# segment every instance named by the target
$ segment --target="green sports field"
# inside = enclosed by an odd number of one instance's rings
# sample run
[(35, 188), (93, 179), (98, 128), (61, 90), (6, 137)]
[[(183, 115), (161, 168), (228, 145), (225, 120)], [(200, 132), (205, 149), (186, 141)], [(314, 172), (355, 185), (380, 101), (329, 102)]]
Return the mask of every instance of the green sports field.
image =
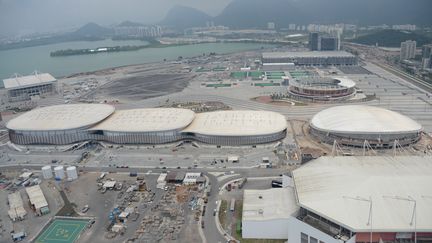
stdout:
[(35, 243), (73, 243), (76, 241), (80, 234), (86, 226), (89, 220), (79, 220), (59, 219), (55, 219), (36, 239)]

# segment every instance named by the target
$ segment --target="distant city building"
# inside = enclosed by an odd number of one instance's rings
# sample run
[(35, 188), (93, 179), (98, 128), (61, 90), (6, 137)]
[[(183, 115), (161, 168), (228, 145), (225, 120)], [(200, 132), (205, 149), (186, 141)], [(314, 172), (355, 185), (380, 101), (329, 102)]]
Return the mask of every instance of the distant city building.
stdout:
[(321, 51), (334, 51), (339, 50), (339, 38), (337, 37), (321, 37), (320, 40)]
[(400, 60), (403, 60), (412, 59), (415, 57), (416, 45), (416, 41), (408, 40), (406, 41), (401, 43)]
[(273, 30), (275, 29), (275, 23), (273, 22), (268, 22), (267, 24), (267, 28)]
[(424, 45), (422, 48), (422, 69), (432, 69), (432, 44), (427, 44), (429, 45)]
[(296, 30), (296, 24), (289, 24), (288, 29), (291, 30)]
[(404, 24), (406, 25), (394, 25), (393, 24), (392, 29), (397, 30), (402, 30), (415, 31), (416, 29), (416, 25), (408, 24)]
[(336, 33), (334, 36), (324, 35), (318, 32), (311, 32), (309, 36), (309, 47), (311, 51), (336, 51), (340, 50), (340, 39), (338, 34)]
[(40, 73), (36, 72), (31, 75), (25, 76), (18, 76), (17, 74), (13, 77), (8, 79), (4, 79), (3, 82), (5, 89), (6, 89), (9, 102), (21, 101), (25, 101), (39, 98), (43, 95), (51, 95), (57, 93), (57, 80), (51, 74), (45, 73)]
[(309, 35), (309, 47), (311, 51), (317, 51), (321, 49), (320, 42), (320, 34), (317, 32), (311, 32)]
[(118, 26), (114, 28), (114, 32), (116, 36), (140, 37), (158, 37), (162, 36), (162, 29), (161, 27), (156, 25), (147, 26), (143, 26), (139, 25), (141, 26)]

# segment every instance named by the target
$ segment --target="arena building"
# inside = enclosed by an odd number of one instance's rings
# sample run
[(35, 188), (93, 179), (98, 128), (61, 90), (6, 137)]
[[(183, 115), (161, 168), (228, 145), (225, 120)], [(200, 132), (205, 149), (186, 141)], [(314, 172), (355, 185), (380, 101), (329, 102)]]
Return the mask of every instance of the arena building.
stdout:
[(310, 77), (308, 78), (302, 78), (289, 80), (288, 92), (291, 97), (298, 100), (309, 100), (313, 102), (318, 101), (336, 101), (348, 99), (352, 97), (356, 94), (356, 88), (355, 90), (356, 83), (350, 79), (346, 78), (338, 77), (331, 78), (321, 77)]
[(34, 74), (26, 76), (16, 76), (8, 79), (4, 79), (3, 82), (5, 89), (6, 89), (9, 102), (22, 101), (30, 100), (34, 98), (37, 98), (43, 95), (49, 95), (53, 94), (57, 92), (57, 81), (51, 74), (47, 73), (41, 73), (35, 72)]
[(275, 112), (263, 111), (255, 111), (237, 110), (235, 111), (220, 111), (203, 113), (197, 114), (193, 122), (183, 132), (184, 137), (196, 140), (205, 143), (219, 145), (237, 146), (238, 145), (252, 145), (271, 142), (279, 140), (286, 136), (287, 123), (285, 117)]
[(65, 144), (69, 144), (89, 139), (88, 133), (87, 129), (107, 118), (115, 111), (113, 106), (102, 104), (68, 104), (66, 105), (60, 105), (38, 108), (25, 113), (8, 122), (6, 126), (9, 131), (10, 140), (14, 143), (19, 144), (52, 144), (56, 145)]
[(63, 105), (40, 108), (28, 112), (12, 120), (7, 124), (10, 139), (13, 143), (25, 145), (40, 144), (62, 145), (86, 141), (104, 141), (119, 144), (161, 144), (174, 142), (182, 140), (187, 141), (195, 141), (222, 146), (254, 145), (273, 142), (282, 139), (286, 136), (287, 123), (284, 116), (277, 113), (264, 111), (219, 111), (196, 114), (191, 110), (172, 108), (158, 108), (123, 110), (115, 111), (112, 106), (100, 104), (82, 104), (80, 105)]
[(293, 64), (297, 66), (347, 66), (358, 65), (358, 61), (357, 57), (350, 53), (343, 51), (309, 51), (305, 52), (264, 52), (262, 55), (262, 62), (264, 67), (270, 63), (277, 63), (278, 65), (289, 64)]
[(99, 140), (103, 140), (109, 142), (119, 144), (160, 144), (178, 141), (182, 139), (181, 131), (193, 121), (195, 114), (193, 111), (187, 109), (167, 108), (149, 108), (147, 109), (142, 109), (122, 110), (116, 111), (107, 119), (95, 126), (89, 129), (89, 133), (95, 135), (99, 136)]
[(339, 106), (326, 109), (318, 113), (311, 119), (310, 126), (310, 133), (318, 138), (323, 142), (331, 144), (335, 141), (341, 145), (359, 147), (363, 147), (366, 143), (374, 148), (390, 148), (396, 145), (404, 146), (415, 143), (420, 139), (422, 131), (422, 126), (413, 120), (399, 113), (382, 108), (362, 105), (348, 105), (346, 106)]
[[(422, 156), (393, 156), (389, 157), (377, 156), (337, 156), (333, 157), (321, 157), (306, 164), (292, 172), (292, 185), (288, 186), (284, 196), (269, 194), (271, 189), (256, 191), (249, 192), (245, 189), (244, 200), (244, 210), (243, 217), (247, 222), (243, 223), (242, 234), (243, 238), (276, 239), (288, 239), (288, 242), (305, 243), (383, 243), (412, 243), (417, 242), (428, 243), (432, 242), (432, 197), (430, 187), (432, 180), (432, 158)], [(271, 236), (268, 232), (275, 232)], [(280, 201), (275, 204), (274, 200)]]

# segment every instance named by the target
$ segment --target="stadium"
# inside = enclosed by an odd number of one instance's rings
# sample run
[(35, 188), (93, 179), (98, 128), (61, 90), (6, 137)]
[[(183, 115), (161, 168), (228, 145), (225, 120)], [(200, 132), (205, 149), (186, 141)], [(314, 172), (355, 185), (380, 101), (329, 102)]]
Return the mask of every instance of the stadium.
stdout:
[(185, 138), (190, 138), (205, 143), (212, 144), (233, 146), (242, 145), (250, 145), (267, 143), (283, 139), (286, 135), (287, 124), (285, 117), (275, 112), (263, 111), (221, 111), (204, 113), (198, 114), (190, 126), (186, 128), (183, 132)]
[(194, 141), (221, 146), (230, 146), (253, 145), (272, 142), (282, 139), (286, 136), (287, 123), (284, 116), (274, 112), (262, 111), (220, 111), (195, 114), (192, 110), (172, 108), (157, 108), (122, 110), (115, 111), (113, 106), (101, 104), (79, 104), (75, 105), (63, 105), (40, 108), (28, 112), (13, 119), (7, 123), (11, 142), (23, 145), (64, 145), (87, 141), (103, 141), (116, 144), (162, 144), (180, 141)]
[(341, 78), (339, 77), (335, 78), (313, 77), (305, 78), (295, 79), (289, 80), (288, 94), (293, 98), (301, 100), (320, 101), (336, 101), (348, 99), (352, 97), (356, 94), (355, 82), (347, 78)]
[(120, 144), (160, 144), (178, 141), (182, 139), (181, 131), (191, 123), (194, 118), (195, 114), (193, 111), (185, 109), (169, 108), (150, 108), (148, 109), (141, 109), (123, 110), (115, 111), (112, 116), (93, 127), (88, 130), (90, 135), (97, 136), (96, 140), (102, 140), (113, 143)]
[(87, 129), (107, 118), (115, 111), (113, 106), (102, 104), (87, 104), (83, 105), (77, 104), (69, 104), (67, 105), (59, 105), (40, 108), (29, 111), (8, 122), (7, 127), (10, 139), (13, 143), (20, 144), (52, 144), (56, 145), (61, 144), (69, 144), (89, 139)]
[(406, 146), (415, 143), (421, 138), (422, 126), (415, 121), (399, 113), (381, 108), (361, 105), (348, 105), (346, 106), (339, 106), (326, 109), (318, 113), (311, 119), (310, 126), (310, 133), (323, 142), (331, 144), (335, 141), (341, 145), (357, 147), (363, 147), (367, 144), (374, 148), (391, 148), (395, 145)]

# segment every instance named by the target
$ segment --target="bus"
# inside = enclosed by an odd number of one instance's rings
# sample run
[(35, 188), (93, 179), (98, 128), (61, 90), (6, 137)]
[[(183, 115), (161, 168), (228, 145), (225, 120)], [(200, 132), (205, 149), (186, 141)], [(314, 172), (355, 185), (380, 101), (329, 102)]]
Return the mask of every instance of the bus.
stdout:
[(234, 199), (231, 199), (230, 207), (230, 211), (233, 212), (235, 209), (235, 201), (237, 201), (233, 198)]

